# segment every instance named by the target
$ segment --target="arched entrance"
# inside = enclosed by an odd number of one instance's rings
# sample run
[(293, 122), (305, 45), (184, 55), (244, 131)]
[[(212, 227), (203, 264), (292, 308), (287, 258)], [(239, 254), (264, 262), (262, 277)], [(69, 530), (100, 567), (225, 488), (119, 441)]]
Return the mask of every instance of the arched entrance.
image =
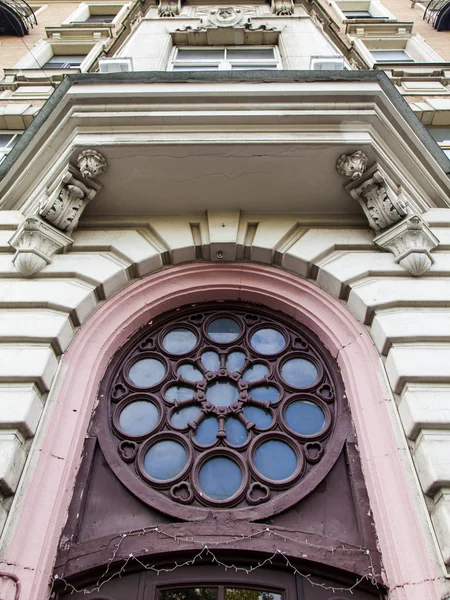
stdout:
[[(138, 329), (162, 313), (187, 304), (220, 300), (259, 303), (284, 313), (310, 329), (328, 350), (340, 368), (357, 434), (364, 476), (387, 576), (385, 581), (391, 589), (391, 598), (405, 598), (404, 583), (408, 573), (421, 574), (423, 583), (408, 591), (408, 599), (433, 594), (433, 583), (427, 584), (425, 580), (431, 569), (403, 469), (399, 459), (382, 381), (382, 368), (369, 336), (341, 304), (315, 286), (274, 268), (243, 264), (227, 265), (194, 264), (163, 271), (133, 284), (104, 305), (81, 330), (63, 359), (57, 403), (50, 421), (52, 430), (46, 433), (45, 451), (39, 459), (32, 485), (45, 496), (37, 510), (32, 501), (32, 490), (18, 525), (13, 549), (17, 554), (26, 552), (26, 541), (31, 533), (47, 541), (42, 553), (41, 572), (31, 575), (28, 582), (29, 598), (44, 598), (59, 536), (68, 508), (86, 431), (96, 401), (98, 387), (110, 360), (127, 339)], [(48, 470), (56, 455), (58, 460), (56, 469)]]

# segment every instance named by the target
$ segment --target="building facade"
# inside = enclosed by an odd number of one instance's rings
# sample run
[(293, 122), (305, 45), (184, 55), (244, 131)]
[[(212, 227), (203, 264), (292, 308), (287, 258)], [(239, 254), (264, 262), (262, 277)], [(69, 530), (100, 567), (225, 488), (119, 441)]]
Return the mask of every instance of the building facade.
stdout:
[(198, 1), (46, 3), (0, 0), (0, 179), (0, 393), (1, 599), (30, 600), (92, 597), (101, 600), (340, 600), (349, 598), (450, 599), (450, 256), (447, 238), (450, 234), (450, 19), (446, 2), (412, 3), (402, 0), (209, 3)]

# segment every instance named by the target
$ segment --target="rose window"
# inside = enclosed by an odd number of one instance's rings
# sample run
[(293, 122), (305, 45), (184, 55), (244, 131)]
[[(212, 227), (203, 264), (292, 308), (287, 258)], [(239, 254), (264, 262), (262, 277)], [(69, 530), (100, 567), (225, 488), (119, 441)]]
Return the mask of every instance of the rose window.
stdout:
[(110, 465), (124, 484), (142, 500), (170, 514), (180, 514), (180, 506), (192, 516), (215, 506), (241, 510), (258, 508), (261, 516), (274, 513), (274, 499), (279, 510), (287, 507), (311, 491), (333, 466), (343, 442), (343, 427), (339, 427), (338, 417), (342, 410), (342, 383), (331, 358), (307, 329), (285, 316), (249, 305), (216, 303), (184, 310), (164, 316), (150, 324), (123, 348), (111, 363), (101, 389), (101, 410), (105, 411), (103, 420), (110, 423), (99, 434), (102, 449)]

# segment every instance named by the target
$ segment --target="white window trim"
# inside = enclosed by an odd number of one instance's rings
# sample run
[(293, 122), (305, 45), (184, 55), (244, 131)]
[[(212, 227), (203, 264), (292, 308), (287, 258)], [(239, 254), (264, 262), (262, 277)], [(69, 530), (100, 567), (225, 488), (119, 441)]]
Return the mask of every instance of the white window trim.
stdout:
[(421, 36), (415, 34), (406, 38), (391, 38), (387, 36), (381, 39), (385, 42), (384, 47), (371, 47), (374, 43), (379, 41), (381, 38), (374, 39), (368, 36), (354, 37), (349, 37), (361, 56), (371, 69), (376, 64), (389, 68), (389, 63), (377, 63), (371, 53), (371, 50), (405, 50), (414, 62), (397, 63), (411, 66), (415, 63), (438, 62), (444, 62), (440, 56), (426, 44)]
[[(105, 14), (107, 14), (108, 9), (120, 7), (112, 22), (107, 24), (111, 26), (117, 26), (123, 19), (127, 13), (132, 3), (114, 2), (95, 4), (96, 9), (100, 7), (105, 10)], [(90, 8), (93, 4), (83, 2), (79, 6), (69, 17), (62, 21), (61, 25), (74, 24), (73, 21), (79, 21), (80, 25), (91, 15)], [(100, 23), (96, 24), (100, 26)]]
[[(88, 69), (98, 57), (104, 48), (105, 41), (100, 41), (94, 44), (86, 42), (64, 42), (60, 44), (56, 42), (51, 42), (47, 40), (41, 40), (13, 67), (16, 69), (41, 69), (46, 62), (55, 55), (54, 49), (60, 46), (64, 46), (64, 54), (77, 54), (81, 47), (83, 50), (82, 55), (86, 47), (90, 48), (79, 68), (82, 73)], [(59, 69), (51, 69), (52, 72), (57, 72)]]
[(283, 66), (279, 48), (275, 45), (269, 45), (255, 46), (251, 45), (237, 46), (188, 46), (182, 45), (180, 46), (174, 46), (171, 52), (168, 63), (167, 71), (174, 71), (173, 67), (181, 64), (175, 60), (179, 49), (206, 51), (211, 49), (218, 50), (225, 50), (229, 49), (236, 50), (257, 50), (271, 48), (273, 49), (275, 58), (271, 60), (266, 60), (260, 59), (252, 61), (240, 59), (231, 61), (223, 60), (206, 60), (201, 62), (192, 60), (190, 61), (182, 61), (183, 66), (189, 67), (191, 64), (194, 70), (200, 64), (203, 66), (210, 66), (219, 65), (219, 69), (212, 69), (212, 71), (218, 71), (231, 70), (231, 64), (238, 65), (248, 65), (257, 66), (260, 62), (262, 70), (268, 64), (276, 66), (276, 70), (282, 70)]
[[(368, 6), (365, 8), (359, 8), (362, 2), (357, 2), (354, 0), (331, 0), (330, 5), (334, 10), (341, 22), (353, 22), (355, 19), (348, 18), (343, 11), (346, 10), (366, 10), (372, 14), (371, 20), (382, 19), (386, 20), (397, 21), (397, 18), (385, 8), (383, 4), (377, 0), (368, 0), (364, 3)], [(354, 9), (355, 4), (359, 7)], [(348, 3), (348, 7), (344, 6)]]

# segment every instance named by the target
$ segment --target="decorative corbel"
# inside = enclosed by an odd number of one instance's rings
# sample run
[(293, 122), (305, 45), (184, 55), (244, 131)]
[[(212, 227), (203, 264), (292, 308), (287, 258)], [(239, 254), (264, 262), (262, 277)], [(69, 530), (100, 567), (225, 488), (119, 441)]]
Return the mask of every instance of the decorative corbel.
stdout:
[(391, 181), (376, 163), (367, 170), (367, 157), (361, 150), (352, 154), (340, 156), (335, 167), (339, 173), (347, 177), (351, 177), (352, 181), (345, 186), (353, 198), (359, 202), (368, 220), (370, 227), (378, 234), (374, 239), (374, 243), (384, 250), (392, 252), (397, 263), (414, 276), (419, 276), (428, 271), (434, 262), (430, 252), (439, 245), (439, 241), (421, 217), (413, 213), (407, 202), (404, 198), (402, 190)]
[(95, 150), (85, 150), (78, 155), (77, 162), (80, 172), (69, 164), (66, 171), (51, 185), (47, 189), (40, 203), (36, 214), (28, 216), (10, 239), (9, 243), (16, 251), (13, 258), (13, 262), (16, 267), (23, 275), (30, 277), (50, 263), (55, 253), (62, 252), (74, 242), (70, 235), (77, 225), (84, 209), (102, 187), (99, 183), (95, 182), (92, 178), (103, 174), (107, 168), (106, 158)]
[(417, 215), (414, 215), (391, 227), (376, 237), (374, 241), (378, 246), (393, 253), (395, 257), (395, 261), (399, 264), (414, 276), (419, 276), (428, 271), (434, 262), (430, 252), (439, 245), (439, 240), (431, 231), (427, 224)]
[(175, 17), (181, 14), (181, 0), (159, 0), (158, 9), (158, 13), (160, 17)]
[(9, 241), (9, 243), (16, 251), (12, 260), (16, 268), (26, 277), (31, 277), (50, 263), (54, 254), (61, 251), (69, 246), (73, 240), (67, 235), (45, 222), (40, 218), (36, 216), (32, 216), (25, 219)]
[(38, 213), (45, 220), (57, 228), (70, 234), (75, 229), (84, 210), (87, 205), (95, 196), (100, 187), (99, 185), (92, 181), (82, 181), (81, 177), (76, 177), (76, 172), (69, 164), (69, 168), (64, 174), (57, 188), (51, 193), (45, 195), (40, 204)]
[(380, 231), (390, 226), (399, 221), (408, 214), (406, 204), (402, 199), (398, 190), (394, 189), (376, 163), (366, 172), (364, 177), (361, 176), (351, 183), (345, 187), (349, 192), (360, 204), (367, 218), (372, 229), (376, 231)]
[(274, 14), (278, 16), (290, 16), (294, 14), (294, 4), (293, 0), (271, 0), (271, 9)]

